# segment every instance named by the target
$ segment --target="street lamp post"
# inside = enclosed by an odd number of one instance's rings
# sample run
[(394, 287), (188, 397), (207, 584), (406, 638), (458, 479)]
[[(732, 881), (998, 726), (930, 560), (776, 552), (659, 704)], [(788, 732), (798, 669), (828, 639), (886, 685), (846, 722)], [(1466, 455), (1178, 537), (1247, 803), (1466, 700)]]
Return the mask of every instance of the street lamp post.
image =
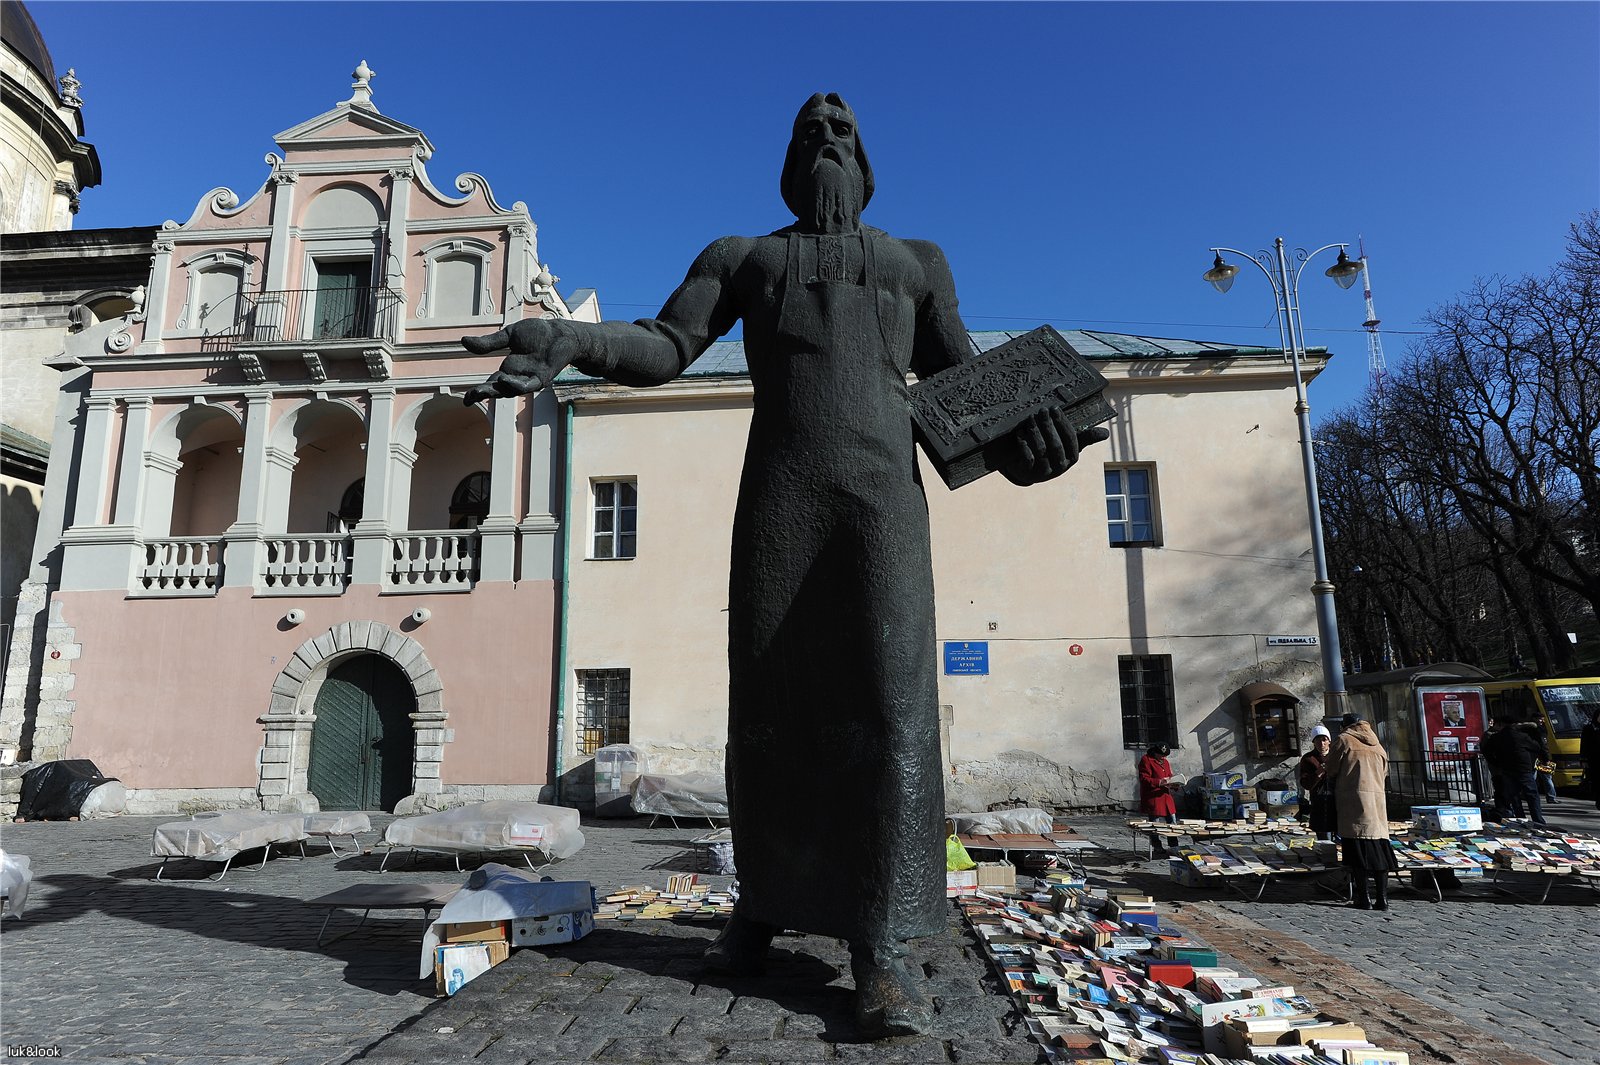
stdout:
[(1332, 584), (1328, 574), (1309, 413), (1301, 367), (1304, 350), (1304, 331), (1300, 316), (1298, 289), (1301, 273), (1317, 254), (1338, 247), (1338, 261), (1324, 273), (1343, 288), (1349, 289), (1361, 273), (1361, 263), (1350, 261), (1342, 243), (1328, 244), (1309, 253), (1296, 249), (1296, 265), (1291, 272), (1282, 237), (1275, 239), (1272, 254), (1260, 253), (1268, 262), (1232, 248), (1214, 247), (1214, 266), (1202, 276), (1220, 292), (1228, 292), (1240, 268), (1222, 260), (1223, 252), (1250, 260), (1265, 275), (1275, 294), (1281, 345), (1291, 354), (1300, 438), (1315, 577), (1311, 590), (1314, 596), (1325, 688), (1324, 705), (1329, 718), (1345, 713), (1346, 694)]

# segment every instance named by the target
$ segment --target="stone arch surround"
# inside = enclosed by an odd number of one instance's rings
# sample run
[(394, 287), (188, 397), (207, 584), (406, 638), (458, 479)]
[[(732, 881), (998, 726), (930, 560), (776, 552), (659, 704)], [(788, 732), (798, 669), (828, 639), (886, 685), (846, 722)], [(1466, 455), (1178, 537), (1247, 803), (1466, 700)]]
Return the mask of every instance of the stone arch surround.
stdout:
[(396, 807), (396, 813), (409, 814), (437, 806), (442, 795), (441, 770), (445, 746), (452, 738), (443, 703), (443, 685), (420, 643), (378, 621), (354, 620), (341, 623), (302, 643), (273, 683), (269, 711), (258, 719), (266, 731), (257, 785), (263, 808), (272, 811), (316, 812), (320, 805), (309, 789), (308, 774), (316, 697), (331, 668), (356, 654), (380, 654), (400, 668), (412, 686), (417, 705), (411, 717), (415, 732), (413, 745), (412, 792)]

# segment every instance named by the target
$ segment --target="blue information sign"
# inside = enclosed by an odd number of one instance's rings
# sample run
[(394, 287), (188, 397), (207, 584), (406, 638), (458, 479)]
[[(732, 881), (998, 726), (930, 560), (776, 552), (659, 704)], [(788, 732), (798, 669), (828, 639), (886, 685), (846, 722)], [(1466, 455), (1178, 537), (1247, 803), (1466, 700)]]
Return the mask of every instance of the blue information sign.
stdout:
[(943, 646), (944, 668), (944, 675), (989, 675), (989, 646), (987, 641), (946, 641)]

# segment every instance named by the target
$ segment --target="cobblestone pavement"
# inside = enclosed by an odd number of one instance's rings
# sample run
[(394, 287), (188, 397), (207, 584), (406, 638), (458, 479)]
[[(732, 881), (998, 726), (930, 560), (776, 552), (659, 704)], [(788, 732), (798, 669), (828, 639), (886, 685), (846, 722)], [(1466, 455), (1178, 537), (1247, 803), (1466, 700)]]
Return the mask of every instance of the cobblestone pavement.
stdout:
[[(913, 956), (939, 1009), (931, 1037), (862, 1045), (851, 1022), (847, 954), (835, 941), (790, 935), (779, 940), (771, 973), (759, 981), (707, 978), (697, 958), (715, 929), (658, 922), (607, 923), (579, 944), (521, 951), (449, 1000), (434, 1000), (431, 983), (415, 980), (421, 923), (413, 913), (375, 913), (362, 931), (318, 949), (314, 944), (323, 914), (302, 901), (360, 881), (450, 882), (460, 880), (449, 860), (429, 856), (378, 877), (376, 856), (313, 858), (237, 868), (218, 884), (198, 880), (213, 866), (172, 863), (176, 883), (154, 883), (147, 842), (160, 817), (3, 826), (3, 846), (31, 857), (36, 878), (25, 919), (5, 921), (0, 943), (0, 1040), (9, 1048), (52, 1045), (74, 1061), (235, 1064), (382, 1061), (604, 1062), (950, 1062), (997, 1065), (1038, 1060), (970, 938), (953, 917), (949, 932), (917, 943)], [(1600, 1061), (1600, 1017), (1592, 987), (1600, 942), (1593, 899), (1555, 893), (1544, 907), (1477, 893), (1440, 904), (1402, 896), (1387, 915), (1352, 912), (1299, 888), (1274, 889), (1260, 904), (1229, 903), (1172, 884), (1157, 863), (1131, 861), (1123, 817), (1085, 816), (1073, 823), (1112, 849), (1092, 863), (1097, 876), (1150, 888), (1173, 918), (1241, 958), (1241, 966), (1311, 989), (1319, 1003), (1369, 1016), (1381, 1010), (1393, 1026), (1457, 1024), (1458, 1053), (1422, 1051), (1414, 1061), (1513, 1064), (1518, 1055), (1494, 1035), (1551, 1063)], [(663, 886), (670, 872), (694, 868), (685, 843), (704, 829), (649, 828), (643, 820), (585, 823), (586, 848), (550, 872), (607, 888), (638, 882)]]

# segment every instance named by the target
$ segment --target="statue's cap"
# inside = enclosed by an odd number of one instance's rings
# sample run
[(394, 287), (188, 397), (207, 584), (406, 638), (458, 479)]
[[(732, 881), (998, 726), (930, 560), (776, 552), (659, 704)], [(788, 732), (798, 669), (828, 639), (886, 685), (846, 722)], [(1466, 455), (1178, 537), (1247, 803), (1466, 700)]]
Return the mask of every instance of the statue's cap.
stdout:
[(818, 92), (812, 95), (800, 109), (795, 118), (780, 180), (780, 190), (785, 203), (798, 217), (803, 213), (803, 206), (796, 202), (793, 186), (794, 172), (798, 164), (796, 157), (800, 130), (806, 120), (819, 113), (840, 112), (850, 118), (854, 126), (855, 158), (863, 176), (863, 210), (871, 200), (875, 187), (874, 176), (860, 136), (859, 124), (852, 110), (839, 94)]

